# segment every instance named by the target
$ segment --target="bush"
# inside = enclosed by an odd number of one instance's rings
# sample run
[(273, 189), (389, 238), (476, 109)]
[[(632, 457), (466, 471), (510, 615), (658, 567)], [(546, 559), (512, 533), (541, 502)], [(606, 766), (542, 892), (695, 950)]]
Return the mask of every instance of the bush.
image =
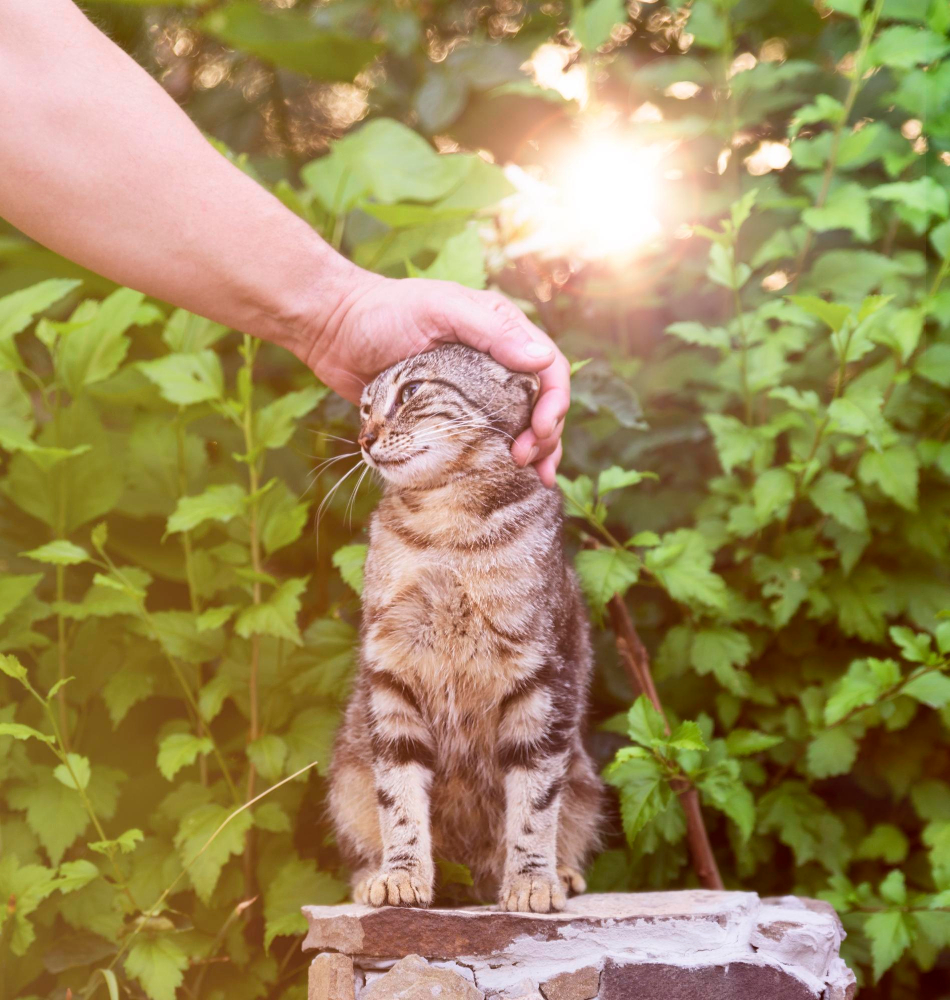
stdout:
[[(677, 788), (696, 787), (726, 886), (768, 893), (802, 892), (832, 901), (850, 933), (844, 951), (871, 996), (918, 997), (936, 988), (940, 955), (950, 944), (950, 676), (950, 519), (950, 204), (950, 16), (941, 0), (850, 0), (697, 0), (689, 7), (597, 0), (590, 4), (435, 4), (431, 14), (358, 2), (279, 9), (236, 2), (205, 11), (90, 4), (96, 16), (153, 70), (231, 157), (360, 264), (395, 276), (420, 273), (503, 287), (533, 310), (577, 362), (562, 479), (582, 583), (597, 621), (620, 594), (649, 650), (672, 734), (646, 699), (634, 700), (609, 628), (599, 630), (593, 742), (620, 803), (612, 842), (589, 872), (594, 890), (694, 885)], [(342, 901), (347, 890), (322, 807), (327, 756), (352, 671), (364, 524), (374, 494), (333, 488), (350, 464), (355, 415), (288, 355), (89, 275), (10, 232), (3, 242), (0, 297), (0, 524), (0, 794), (3, 802), (0, 929), (9, 995), (112, 994), (245, 998), (303, 996), (299, 905)], [(539, 158), (577, 123), (611, 113), (644, 143), (663, 144), (669, 191), (661, 234), (621, 265), (550, 247), (509, 208), (487, 257), (482, 229), (512, 185), (499, 168), (468, 152), (439, 157), (420, 131), (445, 150), (489, 148), (498, 160)], [(566, 44), (592, 90), (586, 109), (531, 81), (518, 66), (553, 37)], [(348, 131), (370, 104), (373, 121)]]

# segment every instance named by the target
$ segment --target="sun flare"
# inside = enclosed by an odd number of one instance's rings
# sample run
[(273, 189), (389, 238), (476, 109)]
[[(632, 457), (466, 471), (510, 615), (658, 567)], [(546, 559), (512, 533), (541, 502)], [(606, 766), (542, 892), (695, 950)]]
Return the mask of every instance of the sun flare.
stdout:
[(654, 147), (644, 147), (619, 139), (599, 137), (589, 141), (582, 141), (564, 159), (555, 173), (554, 180), (564, 216), (562, 225), (573, 234), (579, 253), (588, 258), (602, 258), (629, 255), (660, 231), (658, 212), (660, 194), (659, 171), (659, 151)]

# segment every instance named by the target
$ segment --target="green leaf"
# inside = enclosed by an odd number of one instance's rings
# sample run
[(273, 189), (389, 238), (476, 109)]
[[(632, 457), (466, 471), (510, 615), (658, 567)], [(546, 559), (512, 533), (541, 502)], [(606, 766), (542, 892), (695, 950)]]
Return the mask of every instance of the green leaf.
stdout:
[(825, 5), (839, 13), (855, 18), (859, 17), (864, 8), (866, 0), (825, 0)]
[(0, 577), (0, 623), (28, 597), (33, 593), (44, 576), (40, 574), (19, 575), (5, 574)]
[(91, 776), (91, 768), (88, 758), (70, 752), (67, 756), (69, 767), (64, 764), (58, 765), (53, 772), (54, 777), (67, 788), (76, 790), (81, 789), (85, 790), (89, 784)]
[(19, 784), (9, 791), (7, 801), (12, 808), (25, 811), (28, 826), (36, 835), (54, 865), (60, 862), (66, 850), (86, 829), (89, 819), (80, 796), (72, 789), (65, 786), (53, 776), (52, 772), (44, 768), (42, 775), (37, 775), (35, 782)]
[(761, 752), (784, 742), (784, 737), (764, 733), (757, 731), (739, 728), (731, 730), (726, 737), (726, 746), (728, 753), (732, 756), (746, 756)]
[(296, 497), (281, 479), (275, 486), (267, 491), (259, 502), (258, 509), (261, 542), (267, 555), (295, 542), (301, 535), (309, 517), (309, 506), (307, 502), (298, 502)]
[(197, 24), (201, 29), (231, 47), (254, 55), (275, 65), (324, 81), (350, 82), (383, 49), (380, 43), (350, 35), (322, 30), (302, 11), (280, 10), (265, 10), (250, 0), (236, 0), (205, 15)]
[(53, 737), (43, 733), (29, 726), (13, 722), (0, 722), (0, 736), (9, 736), (19, 740), (27, 740), (33, 738), (37, 739), (50, 745), (55, 745), (55, 740)]
[(726, 15), (713, 0), (697, 0), (691, 5), (689, 18), (685, 31), (694, 36), (695, 44), (703, 47), (717, 49), (724, 45), (727, 37)]
[(924, 350), (917, 360), (915, 370), (918, 375), (944, 388), (950, 388), (950, 344), (944, 343), (934, 343)]
[(909, 841), (903, 832), (893, 824), (878, 823), (858, 845), (856, 853), (856, 859), (880, 859), (889, 864), (901, 864), (905, 859), (909, 849)]
[(627, 720), (628, 724), (627, 729), (630, 740), (650, 748), (656, 741), (665, 742), (665, 728), (663, 718), (646, 695), (640, 695), (628, 711)]
[(684, 721), (674, 730), (666, 742), (669, 747), (680, 750), (701, 751), (706, 751), (708, 748), (704, 740), (700, 729), (695, 721)]
[(6, 654), (0, 654), (0, 671), (16, 680), (25, 680), (27, 676), (26, 670), (14, 656)]
[(275, 734), (267, 734), (248, 744), (247, 749), (248, 758), (265, 780), (272, 782), (278, 780), (281, 775), (288, 750), (284, 740)]
[(233, 483), (224, 485), (208, 487), (203, 493), (193, 496), (181, 497), (167, 523), (168, 534), (189, 531), (207, 521), (215, 521), (225, 523), (245, 512), (246, 494), (241, 486)]
[(911, 943), (911, 932), (907, 917), (899, 911), (889, 911), (868, 916), (864, 923), (864, 931), (870, 942), (874, 978), (875, 982), (898, 960)]
[(160, 741), (157, 759), (157, 767), (166, 780), (171, 781), (179, 770), (194, 763), (199, 755), (206, 755), (212, 751), (213, 745), (209, 737), (199, 737), (190, 733), (172, 733)]
[(699, 346), (716, 348), (725, 351), (729, 349), (731, 344), (731, 339), (728, 331), (721, 327), (709, 328), (698, 322), (692, 321), (684, 321), (671, 324), (666, 328), (666, 332), (677, 337), (687, 343)]
[(912, 181), (905, 181), (879, 185), (870, 189), (868, 193), (871, 198), (896, 203), (899, 207), (921, 213), (927, 217), (934, 216), (945, 219), (950, 211), (950, 198), (945, 187), (941, 186), (933, 177), (925, 176)]
[(245, 849), (245, 835), (252, 824), (252, 818), (249, 811), (240, 812), (218, 832), (230, 815), (228, 809), (218, 804), (206, 803), (190, 810), (182, 819), (174, 841), (183, 864), (190, 864), (188, 874), (200, 901), (207, 903), (218, 881), (223, 867), (231, 856), (242, 855)]
[(696, 783), (703, 799), (730, 818), (737, 826), (743, 843), (749, 840), (755, 824), (756, 810), (754, 800), (751, 793), (738, 777), (738, 764), (734, 761), (724, 761)]
[(707, 414), (704, 418), (713, 435), (716, 451), (724, 471), (729, 474), (736, 466), (750, 463), (762, 446), (763, 440), (758, 432), (733, 416), (717, 414)]
[(605, 770), (604, 777), (607, 783), (619, 789), (622, 824), (628, 843), (633, 846), (637, 836), (646, 825), (667, 807), (672, 794), (655, 760), (651, 758), (631, 755), (630, 748), (623, 748)]
[(57, 366), (70, 393), (74, 396), (85, 386), (105, 379), (114, 373), (126, 356), (129, 346), (125, 331), (135, 323), (138, 310), (145, 296), (131, 289), (120, 288), (90, 309), (86, 321), (63, 337), (60, 347)]
[(627, 21), (627, 12), (623, 0), (592, 0), (584, 6), (579, 3), (574, 4), (574, 12), (570, 24), (570, 30), (581, 46), (588, 51), (594, 51), (609, 40), (614, 26)]
[(475, 886), (470, 869), (465, 865), (460, 863), (447, 861), (443, 859), (436, 859), (436, 865), (438, 869), (439, 884), (443, 886), (454, 885)]
[(795, 493), (795, 478), (789, 470), (782, 468), (773, 468), (767, 470), (755, 479), (752, 490), (752, 496), (755, 515), (759, 523), (763, 525), (784, 514)]
[(931, 637), (924, 633), (917, 633), (910, 629), (902, 626), (896, 626), (889, 629), (888, 633), (893, 642), (900, 647), (904, 659), (912, 663), (925, 663), (932, 657), (931, 644)]
[(269, 449), (282, 448), (287, 444), (296, 428), (296, 421), (312, 411), (326, 395), (328, 391), (325, 387), (312, 386), (301, 390), (285, 394), (256, 412), (254, 416), (254, 440), (256, 445)]
[(78, 890), (101, 876), (100, 871), (90, 860), (82, 859), (64, 862), (60, 865), (57, 886), (60, 892), (66, 893)]
[(63, 566), (80, 564), (89, 560), (89, 556), (86, 550), (65, 539), (59, 539), (20, 554), (44, 563)]
[(950, 42), (936, 33), (926, 29), (904, 25), (895, 25), (882, 30), (868, 50), (868, 59), (871, 65), (884, 66), (901, 69), (910, 69), (922, 63), (931, 63), (950, 51)]
[(0, 298), (0, 368), (18, 369), (21, 364), (12, 340), (15, 335), (27, 328), (36, 315), (44, 311), (80, 285), (80, 281), (65, 279), (49, 279)]
[(292, 578), (282, 583), (267, 600), (260, 604), (247, 607), (240, 613), (235, 623), (235, 632), (243, 638), (248, 638), (252, 635), (268, 635), (278, 638), (287, 639), (296, 645), (301, 645), (301, 639), (296, 620), (301, 604), (300, 596), (306, 588), (308, 578)]
[(950, 677), (935, 671), (929, 671), (903, 685), (902, 693), (914, 698), (918, 701), (934, 709), (941, 709), (950, 703)]
[(205, 349), (188, 353), (173, 353), (157, 359), (138, 363), (138, 368), (149, 380), (157, 386), (162, 397), (170, 403), (180, 406), (186, 406), (221, 399), (224, 393), (224, 378), (219, 358), (213, 350)]
[(367, 554), (368, 547), (364, 544), (343, 546), (335, 551), (332, 558), (333, 565), (338, 569), (342, 578), (359, 596), (362, 592), (363, 584), (363, 570)]
[(864, 502), (852, 489), (854, 483), (852, 479), (844, 474), (832, 471), (825, 471), (809, 488), (809, 497), (820, 512), (831, 517), (850, 530), (865, 533), (868, 529), (868, 521)]
[(227, 334), (227, 327), (181, 309), (176, 309), (167, 320), (161, 337), (172, 353), (194, 354), (211, 347)]
[(190, 964), (188, 956), (179, 943), (169, 936), (154, 937), (142, 934), (132, 944), (123, 962), (126, 973), (140, 982), (150, 1000), (175, 1000), (176, 994), (184, 979), (184, 972)]
[(690, 663), (699, 675), (712, 673), (720, 685), (733, 693), (741, 696), (747, 694), (748, 680), (740, 669), (748, 663), (752, 650), (751, 643), (747, 635), (737, 629), (726, 626), (708, 626), (697, 631), (693, 637), (690, 653)]
[(826, 725), (834, 725), (855, 709), (872, 704), (900, 682), (900, 669), (893, 660), (868, 659), (854, 661), (837, 684), (825, 707), (824, 720)]
[(616, 594), (623, 595), (630, 586), (637, 582), (642, 563), (639, 556), (629, 550), (610, 548), (602, 548), (590, 550), (582, 550), (575, 558), (575, 566), (581, 586), (596, 614), (602, 614), (609, 600)]
[(844, 183), (833, 189), (823, 206), (806, 209), (802, 214), (801, 219), (810, 229), (819, 232), (841, 229), (852, 231), (862, 242), (871, 239), (871, 211), (869, 203), (868, 193), (864, 187), (857, 183)]
[(907, 894), (904, 873), (897, 869), (890, 871), (881, 883), (878, 890), (881, 896), (885, 901), (901, 907), (907, 903)]
[(136, 827), (123, 832), (120, 836), (112, 840), (92, 842), (87, 845), (90, 849), (99, 853), (108, 855), (111, 850), (117, 850), (124, 854), (129, 854), (133, 852), (138, 844), (144, 840), (144, 833)]
[(806, 757), (809, 774), (813, 777), (819, 779), (847, 773), (851, 770), (858, 753), (858, 742), (842, 727), (825, 729), (809, 742)]
[(416, 272), (416, 276), (434, 279), (453, 281), (474, 289), (485, 289), (487, 278), (483, 249), (477, 226), (472, 225), (447, 240), (430, 266), (424, 270)]
[(303, 934), (306, 930), (306, 921), (300, 911), (303, 905), (332, 905), (340, 902), (348, 896), (347, 886), (327, 873), (317, 871), (311, 861), (294, 858), (284, 864), (268, 883), (264, 893), (265, 949), (269, 948), (274, 939), (279, 936)]
[(663, 536), (660, 545), (648, 551), (645, 557), (645, 565), (673, 599), (692, 606), (697, 605), (723, 609), (726, 601), (726, 588), (722, 578), (712, 572), (713, 558), (702, 535), (689, 529), (680, 529)]
[(806, 312), (820, 319), (836, 332), (841, 329), (844, 323), (851, 315), (850, 307), (837, 303), (828, 302), (815, 296), (791, 295), (788, 299)]
[(597, 494), (601, 497), (614, 490), (638, 484), (646, 478), (656, 478), (655, 473), (643, 473), (633, 470), (625, 470), (616, 464), (600, 472), (597, 483)]
[(917, 511), (918, 480), (920, 461), (915, 450), (906, 445), (898, 444), (881, 451), (867, 450), (861, 458), (858, 467), (858, 478), (867, 485), (877, 485), (882, 492), (907, 510)]

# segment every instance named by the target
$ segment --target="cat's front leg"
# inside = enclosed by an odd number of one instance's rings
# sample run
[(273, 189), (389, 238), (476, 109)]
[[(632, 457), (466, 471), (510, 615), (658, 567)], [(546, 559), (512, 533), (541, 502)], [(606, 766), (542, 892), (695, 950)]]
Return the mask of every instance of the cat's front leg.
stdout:
[(547, 912), (564, 909), (566, 895), (557, 867), (557, 844), (558, 818), (568, 759), (568, 727), (563, 719), (552, 718), (552, 697), (542, 685), (508, 702), (502, 721), (501, 763), (505, 774), (506, 813), (506, 854), (499, 903), (502, 910)]
[(373, 769), (383, 853), (379, 869), (368, 873), (357, 888), (357, 897), (374, 906), (393, 905), (428, 906), (432, 900), (434, 876), (430, 828), (429, 795), (434, 759), (433, 743), (416, 698), (410, 689), (390, 672), (375, 669), (370, 676), (371, 686)]

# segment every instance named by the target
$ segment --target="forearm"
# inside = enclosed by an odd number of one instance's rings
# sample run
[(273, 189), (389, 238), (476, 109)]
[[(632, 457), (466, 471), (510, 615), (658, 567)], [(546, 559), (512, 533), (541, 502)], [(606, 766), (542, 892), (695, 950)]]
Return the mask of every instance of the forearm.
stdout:
[(306, 223), (215, 151), (161, 87), (89, 22), (70, 0), (0, 0), (0, 215), (40, 243), (109, 278), (251, 334), (278, 342), (305, 358), (318, 327), (331, 316), (354, 282), (356, 269), (325, 244)]

